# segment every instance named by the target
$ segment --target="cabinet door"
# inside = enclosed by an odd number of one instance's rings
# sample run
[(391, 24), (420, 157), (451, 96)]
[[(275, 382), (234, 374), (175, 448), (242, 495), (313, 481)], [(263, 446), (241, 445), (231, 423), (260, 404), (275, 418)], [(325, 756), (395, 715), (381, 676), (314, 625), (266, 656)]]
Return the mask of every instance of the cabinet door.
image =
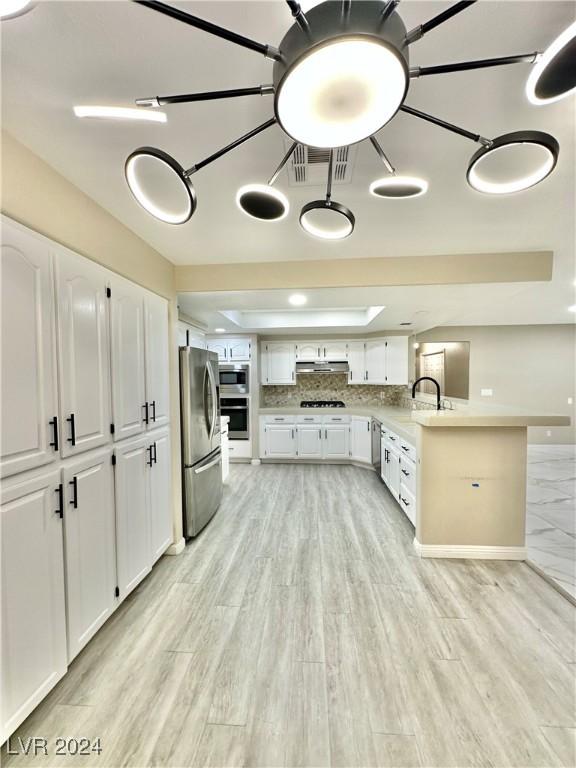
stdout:
[(366, 383), (365, 378), (366, 369), (365, 366), (365, 342), (349, 342), (347, 346), (347, 353), (349, 365), (349, 384), (362, 384)]
[(295, 458), (295, 427), (292, 425), (268, 425), (265, 429), (265, 440), (266, 448), (265, 455), (269, 458)]
[(322, 424), (315, 425), (298, 425), (296, 430), (297, 440), (297, 456), (300, 458), (307, 458), (322, 459)]
[(106, 449), (82, 458), (67, 467), (63, 472), (65, 507), (64, 518), (68, 643), (68, 662), (73, 659), (114, 611), (116, 604), (115, 511), (114, 506), (112, 456), (112, 449)]
[(349, 445), (350, 429), (349, 425), (324, 425), (323, 459), (336, 458), (349, 458), (350, 452)]
[(130, 593), (151, 569), (150, 521), (149, 508), (149, 479), (148, 475), (150, 458), (149, 439), (139, 438), (116, 446), (116, 458), (115, 484), (116, 494), (117, 564), (120, 599)]
[(266, 346), (267, 355), (268, 377), (267, 384), (286, 385), (295, 385), (295, 351), (294, 344), (288, 343), (268, 343)]
[(251, 344), (249, 339), (243, 338), (238, 339), (228, 339), (228, 359), (231, 361), (249, 361), (251, 357)]
[(169, 372), (169, 335), (168, 302), (164, 299), (153, 294), (147, 293), (145, 299), (145, 338), (146, 400), (149, 405), (149, 429), (168, 424), (170, 419)]
[(224, 362), (228, 360), (228, 355), (229, 351), (227, 341), (225, 340), (219, 341), (209, 340), (207, 343), (207, 350), (215, 352), (218, 354), (218, 358), (220, 362)]
[(348, 360), (347, 346), (345, 342), (325, 342), (321, 345), (322, 359), (333, 362), (340, 361)]
[(55, 431), (58, 427), (55, 376), (55, 334), (52, 263), (49, 243), (2, 217), (1, 270), (1, 398), (1, 475), (6, 476), (52, 462), (56, 454)]
[(61, 473), (54, 471), (48, 474), (18, 483), (5, 483), (2, 492), (1, 523), (2, 591), (2, 609), (1, 716), (0, 741), (4, 741), (30, 713), (66, 672), (66, 631), (62, 519), (55, 511), (59, 509), (58, 488)]
[(351, 456), (354, 460), (367, 463), (371, 463), (372, 459), (372, 443), (371, 422), (370, 418), (352, 417), (351, 426)]
[(59, 339), (60, 410), (63, 421), (61, 445), (63, 456), (73, 455), (103, 445), (111, 440), (110, 383), (110, 365), (107, 298), (106, 294), (108, 273), (88, 260), (59, 248), (56, 255), (58, 329)]
[(366, 342), (366, 356), (365, 360), (366, 374), (366, 383), (373, 384), (386, 384), (386, 341), (378, 340)]
[(314, 341), (296, 344), (295, 349), (295, 359), (300, 362), (313, 362), (321, 359), (321, 346), (320, 342)]
[(165, 430), (157, 434), (153, 433), (148, 436), (153, 439), (153, 466), (149, 469), (150, 487), (150, 505), (152, 560), (153, 564), (163, 554), (173, 541), (172, 510), (170, 433)]
[(389, 447), (386, 438), (383, 436), (381, 439), (381, 477), (384, 482), (388, 485), (389, 479), (389, 458), (388, 451)]
[(111, 316), (112, 380), (112, 397), (114, 432), (114, 439), (118, 440), (139, 434), (144, 430), (145, 376), (144, 324), (144, 308), (143, 291), (136, 286), (121, 279), (112, 279), (110, 304)]
[(397, 385), (408, 385), (408, 338), (403, 336), (397, 337), (389, 337), (386, 341), (386, 384)]
[(396, 499), (399, 499), (401, 473), (400, 472), (400, 452), (389, 444), (388, 448), (389, 452), (388, 479), (388, 486), (391, 492)]

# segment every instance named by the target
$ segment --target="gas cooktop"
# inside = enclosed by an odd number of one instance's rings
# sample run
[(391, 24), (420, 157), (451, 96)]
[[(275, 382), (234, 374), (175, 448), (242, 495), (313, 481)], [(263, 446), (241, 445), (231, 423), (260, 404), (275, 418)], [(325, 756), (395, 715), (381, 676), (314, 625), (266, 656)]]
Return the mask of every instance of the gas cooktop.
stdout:
[(319, 400), (315, 401), (301, 401), (300, 407), (305, 408), (344, 408), (346, 404), (342, 401), (336, 401)]

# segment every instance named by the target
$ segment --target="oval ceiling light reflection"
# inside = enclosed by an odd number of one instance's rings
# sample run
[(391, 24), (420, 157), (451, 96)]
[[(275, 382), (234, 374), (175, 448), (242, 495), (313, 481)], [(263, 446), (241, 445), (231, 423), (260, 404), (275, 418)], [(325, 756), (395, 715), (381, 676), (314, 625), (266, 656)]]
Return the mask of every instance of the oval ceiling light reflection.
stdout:
[(536, 131), (520, 131), (503, 135), (495, 139), (490, 146), (485, 146), (476, 152), (471, 159), (467, 172), (468, 183), (478, 191), (490, 194), (510, 194), (528, 189), (545, 179), (553, 170), (557, 162), (559, 151), (558, 141), (548, 134)]
[(526, 84), (526, 94), (529, 101), (536, 105), (546, 105), (562, 99), (576, 91), (576, 22), (574, 22), (555, 39), (541, 56), (537, 60), (531, 71)]
[(182, 224), (189, 220), (196, 208), (197, 201), (194, 188), (181, 165), (169, 155), (161, 150), (150, 147), (143, 147), (130, 154), (125, 165), (125, 176), (130, 189), (138, 203), (150, 214), (161, 221), (171, 224)]
[(259, 221), (275, 222), (284, 219), (288, 215), (289, 209), (289, 202), (286, 196), (281, 192), (266, 184), (249, 184), (241, 187), (238, 191), (236, 197), (236, 202), (241, 211), (248, 216)]
[(4, 20), (5, 19), (15, 18), (28, 12), (32, 9), (33, 3), (29, 0), (3, 0), (0, 4), (0, 19)]
[(340, 240), (346, 238), (353, 232), (355, 224), (355, 217), (349, 209), (339, 203), (325, 200), (317, 200), (306, 204), (302, 209), (300, 216), (300, 223), (303, 229), (309, 234), (325, 240)]
[(388, 176), (374, 181), (370, 184), (369, 191), (375, 197), (391, 199), (401, 199), (417, 197), (424, 195), (428, 190), (428, 181), (417, 177), (399, 176)]

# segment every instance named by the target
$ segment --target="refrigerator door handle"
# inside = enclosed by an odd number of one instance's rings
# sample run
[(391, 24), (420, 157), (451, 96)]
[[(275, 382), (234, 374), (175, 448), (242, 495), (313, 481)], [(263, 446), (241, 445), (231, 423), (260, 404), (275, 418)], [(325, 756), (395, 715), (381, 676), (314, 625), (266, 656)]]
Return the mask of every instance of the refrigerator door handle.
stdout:
[(216, 424), (216, 420), (218, 404), (217, 402), (218, 394), (214, 375), (210, 361), (207, 361), (207, 367), (208, 375), (212, 392), (212, 414), (210, 434), (210, 441), (213, 438), (215, 430)]
[(207, 470), (220, 463), (222, 459), (221, 454), (218, 457), (209, 463), (200, 467), (200, 468), (194, 470), (194, 474), (199, 474)]

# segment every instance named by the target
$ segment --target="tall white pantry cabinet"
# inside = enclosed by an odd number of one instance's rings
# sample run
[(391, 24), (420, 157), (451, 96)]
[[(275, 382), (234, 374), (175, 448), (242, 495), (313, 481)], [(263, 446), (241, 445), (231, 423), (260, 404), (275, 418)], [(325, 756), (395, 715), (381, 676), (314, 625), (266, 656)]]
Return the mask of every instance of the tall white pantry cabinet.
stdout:
[(167, 301), (87, 259), (3, 216), (1, 255), (1, 441), (0, 445), (2, 626), (1, 643), (0, 741), (4, 742), (65, 673), (72, 660), (172, 543), (169, 401), (169, 334)]

